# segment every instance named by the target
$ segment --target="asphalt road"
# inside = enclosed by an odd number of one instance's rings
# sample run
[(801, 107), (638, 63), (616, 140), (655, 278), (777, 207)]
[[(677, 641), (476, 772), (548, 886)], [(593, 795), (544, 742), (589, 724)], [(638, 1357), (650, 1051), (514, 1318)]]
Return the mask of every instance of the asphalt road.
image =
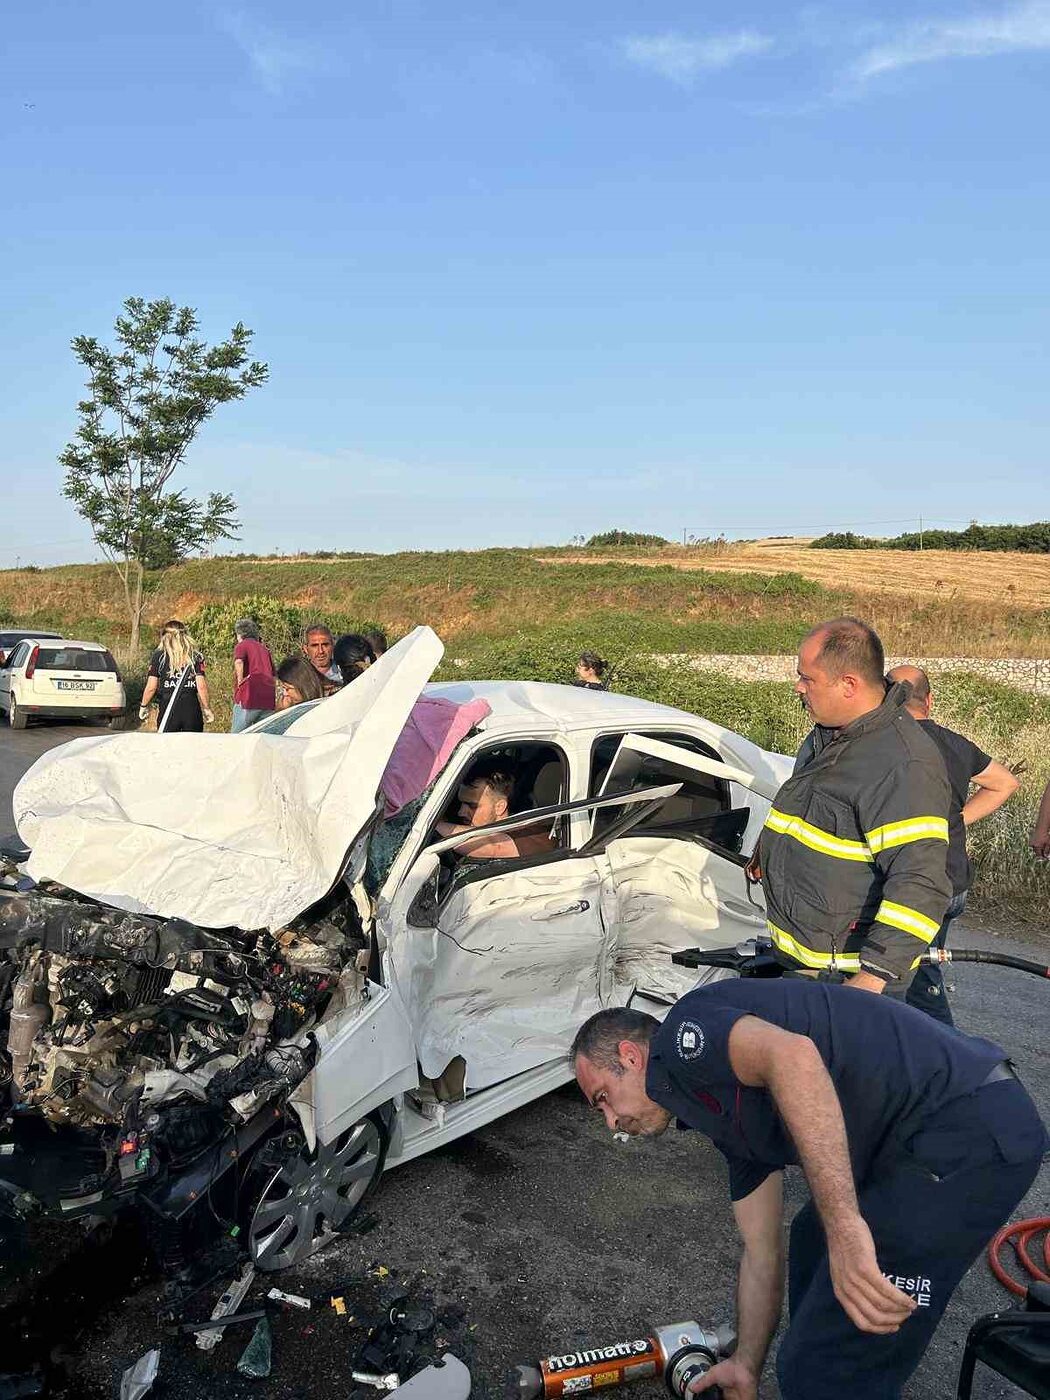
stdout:
[[(130, 1263), (126, 1277), (84, 1276), (55, 1313), (83, 1312), (70, 1363), (70, 1395), (116, 1395), (121, 1370), (154, 1344), (162, 1347), (161, 1377), (166, 1400), (214, 1395), (333, 1400), (376, 1394), (352, 1387), (351, 1355), (363, 1334), (326, 1306), (332, 1291), (345, 1292), (350, 1308), (375, 1308), (399, 1285), (438, 1313), (437, 1332), (472, 1369), (477, 1400), (512, 1396), (512, 1364), (555, 1351), (643, 1334), (649, 1327), (690, 1316), (712, 1325), (731, 1316), (737, 1249), (720, 1157), (698, 1135), (670, 1133), (656, 1142), (616, 1144), (573, 1088), (564, 1089), (437, 1153), (390, 1172), (372, 1203), (380, 1224), (366, 1236), (349, 1237), (278, 1280), (281, 1287), (316, 1299), (310, 1314), (290, 1313), (275, 1320), (273, 1373), (267, 1382), (245, 1380), (234, 1369), (248, 1334), (243, 1327), (208, 1354), (165, 1335), (157, 1319), (159, 1281), (136, 1279)], [(1026, 975), (993, 968), (964, 966), (952, 971), (953, 1003), (961, 1027), (994, 1038), (1014, 1057), (1045, 1118), (1050, 1122), (1050, 1060), (1046, 1031), (1050, 986)], [(960, 1286), (919, 1370), (905, 1390), (906, 1400), (944, 1400), (953, 1395), (966, 1332), (975, 1317), (1009, 1302), (981, 1259)], [(18, 773), (49, 743), (91, 731), (79, 728), (0, 733), (0, 832), (10, 828), (8, 797)], [(51, 1232), (40, 1245), (12, 1240), (0, 1283), (11, 1294), (26, 1288), (26, 1268), (62, 1279), (93, 1264), (56, 1265), (64, 1246)], [(959, 930), (955, 943), (1050, 958), (1050, 938), (1036, 930), (1003, 932), (971, 923)], [(1045, 1166), (1019, 1215), (1045, 1214), (1050, 1200), (1050, 1166)], [(1019, 1397), (1023, 1393), (985, 1372), (974, 1390), (979, 1397)], [(799, 1173), (791, 1173), (788, 1199), (793, 1209), (806, 1198)], [(627, 1392), (645, 1400), (664, 1393), (654, 1385)], [(364, 1278), (374, 1264), (392, 1271), (382, 1282)], [(767, 1373), (761, 1395), (772, 1400), (778, 1389)]]
[(107, 733), (105, 726), (87, 721), (71, 724), (63, 724), (48, 720), (31, 721), (24, 731), (12, 731), (6, 722), (6, 715), (0, 714), (0, 842), (14, 835), (14, 824), (11, 811), (11, 800), (14, 789), (23, 774), (39, 756), (57, 745), (76, 738)]

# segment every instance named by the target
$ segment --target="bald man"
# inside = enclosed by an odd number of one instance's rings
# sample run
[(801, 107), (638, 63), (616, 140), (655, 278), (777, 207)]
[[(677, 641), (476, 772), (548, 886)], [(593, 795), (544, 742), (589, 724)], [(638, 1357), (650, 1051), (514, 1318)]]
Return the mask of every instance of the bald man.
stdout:
[[(951, 792), (947, 869), (954, 893), (932, 946), (944, 948), (950, 923), (964, 912), (972, 874), (966, 847), (966, 828), (997, 810), (1018, 790), (1018, 779), (1005, 767), (960, 734), (936, 723), (930, 718), (933, 700), (929, 677), (921, 668), (902, 664), (886, 673), (890, 683), (907, 683), (911, 689), (907, 709), (940, 750), (944, 760)], [(954, 1023), (939, 966), (921, 965), (915, 974), (906, 997), (908, 1003), (949, 1025)], [(970, 796), (971, 784), (977, 790)]]

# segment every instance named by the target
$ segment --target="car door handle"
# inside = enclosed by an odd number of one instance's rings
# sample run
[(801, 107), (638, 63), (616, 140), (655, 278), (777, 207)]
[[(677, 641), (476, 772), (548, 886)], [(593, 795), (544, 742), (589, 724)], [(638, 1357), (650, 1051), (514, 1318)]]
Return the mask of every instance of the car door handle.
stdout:
[(590, 907), (589, 900), (580, 900), (572, 904), (550, 911), (535, 914), (531, 916), (533, 921), (547, 921), (568, 915), (586, 912)]

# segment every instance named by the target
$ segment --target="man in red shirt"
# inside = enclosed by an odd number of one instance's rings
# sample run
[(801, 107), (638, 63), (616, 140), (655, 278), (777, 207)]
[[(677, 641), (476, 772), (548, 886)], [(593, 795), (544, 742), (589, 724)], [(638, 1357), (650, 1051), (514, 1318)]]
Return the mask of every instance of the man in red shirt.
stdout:
[(234, 650), (235, 685), (231, 732), (239, 733), (275, 709), (275, 688), (273, 660), (269, 649), (262, 643), (258, 624), (252, 618), (243, 618), (235, 624), (236, 644)]

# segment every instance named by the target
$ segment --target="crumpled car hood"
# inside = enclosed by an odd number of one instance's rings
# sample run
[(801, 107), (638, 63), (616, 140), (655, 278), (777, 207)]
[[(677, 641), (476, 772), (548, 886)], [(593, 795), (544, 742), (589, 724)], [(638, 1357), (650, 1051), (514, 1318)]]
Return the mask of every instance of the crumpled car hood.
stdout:
[(42, 755), (17, 786), (13, 803), (18, 832), (32, 851), (27, 871), (37, 881), (49, 879), (120, 909), (182, 919), (204, 928), (280, 929), (325, 895), (339, 878), (354, 842), (375, 812), (379, 783), (395, 743), (421, 691), (444, 652), (433, 630), (420, 626), (343, 691), (309, 711), (283, 735), (127, 734), (78, 739)]

